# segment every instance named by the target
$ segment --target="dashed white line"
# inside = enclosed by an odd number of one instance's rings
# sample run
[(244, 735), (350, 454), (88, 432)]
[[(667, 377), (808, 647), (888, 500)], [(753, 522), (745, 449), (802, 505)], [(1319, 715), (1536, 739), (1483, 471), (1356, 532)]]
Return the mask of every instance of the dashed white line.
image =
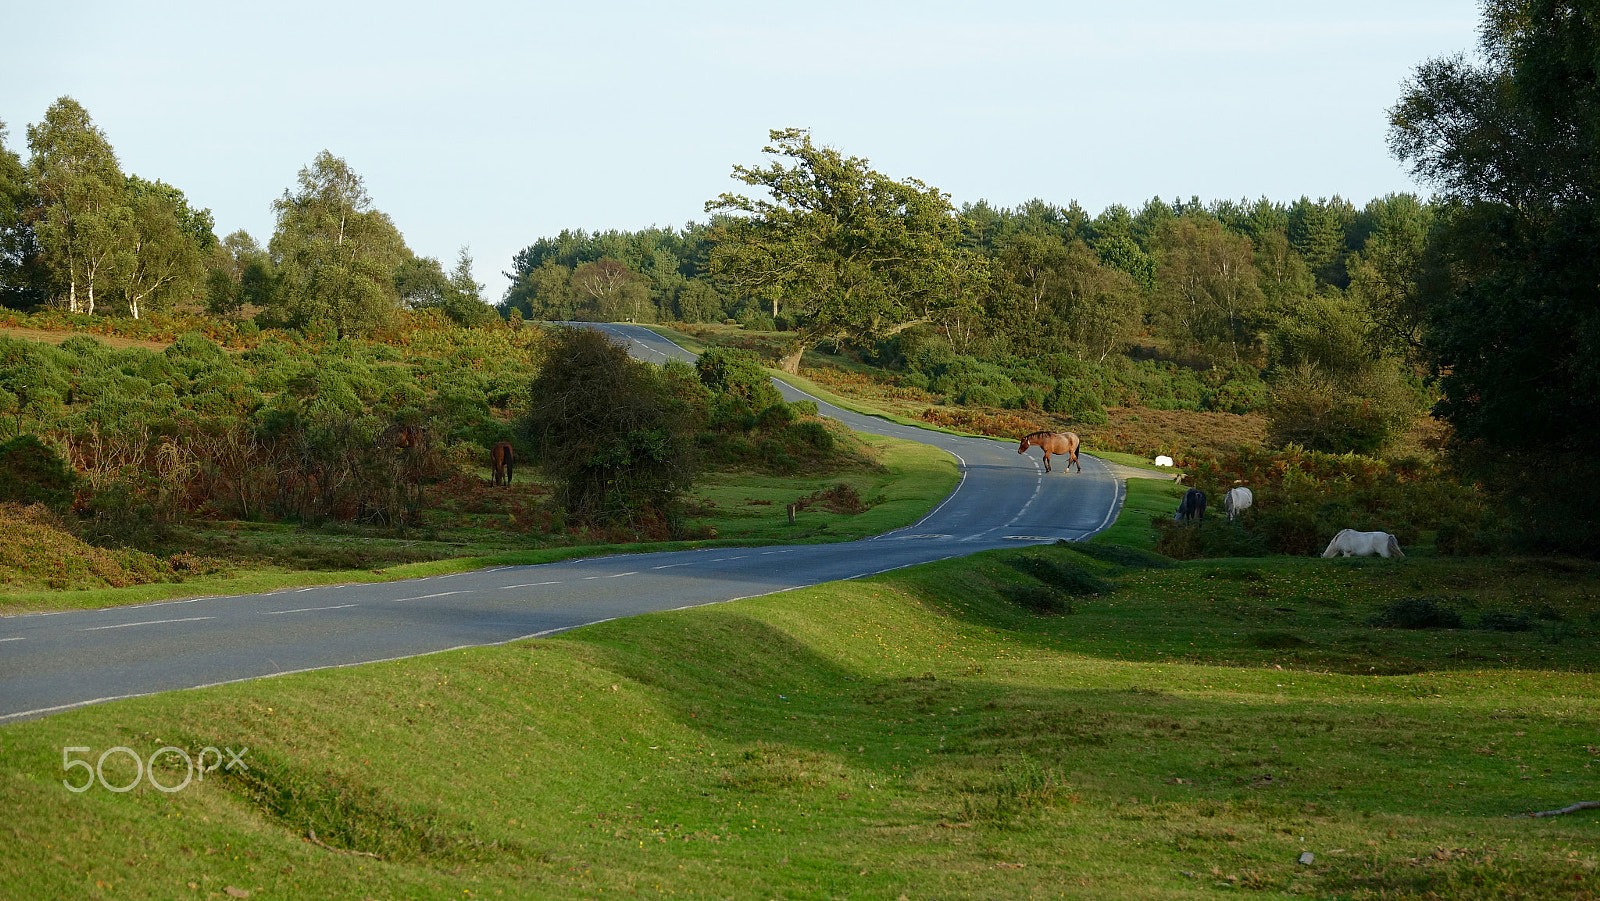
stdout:
[(460, 590), (456, 591), (444, 592), (421, 596), (395, 599), (396, 602), (405, 601), (427, 599), (457, 594), (468, 593), (467, 590)]
[(349, 608), (359, 606), (356, 604), (353, 603), (349, 604), (321, 607), (303, 608), (298, 608), (289, 610), (273, 611), (263, 611), (262, 615), (278, 615), (292, 613), (317, 611)]
[(213, 615), (212, 616), (193, 617), (152, 621), (148, 621), (84, 628), (77, 631), (91, 631), (124, 628), (137, 626), (183, 622), (214, 619)]
[(653, 570), (658, 570), (677, 567), (692, 565), (694, 561), (685, 562), (663, 565), (652, 567)]
[(519, 588), (562, 584), (558, 581), (543, 581), (545, 582), (525, 583), (502, 586), (498, 587), (503, 590)]
[(14, 637), (0, 639), (0, 642), (5, 642), (14, 641), (25, 640), (25, 637), (20, 636)]
[(625, 572), (621, 573), (613, 574), (606, 578), (614, 578), (633, 575), (638, 573), (638, 571), (633, 571), (629, 572)]

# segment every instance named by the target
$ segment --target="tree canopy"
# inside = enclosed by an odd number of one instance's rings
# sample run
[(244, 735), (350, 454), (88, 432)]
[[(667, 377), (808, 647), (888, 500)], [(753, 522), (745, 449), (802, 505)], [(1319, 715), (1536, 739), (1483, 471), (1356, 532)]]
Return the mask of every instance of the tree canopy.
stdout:
[(734, 178), (768, 193), (765, 198), (726, 193), (706, 205), (707, 212), (735, 213), (726, 220), (710, 257), (713, 270), (741, 290), (771, 301), (775, 311), (785, 307), (795, 316), (796, 328), (780, 367), (796, 373), (802, 351), (824, 339), (850, 336), (859, 340), (890, 335), (913, 324), (929, 320), (934, 311), (949, 300), (958, 262), (959, 222), (945, 194), (915, 179), (895, 181), (869, 168), (868, 161), (816, 145), (804, 129), (773, 131), (763, 152), (780, 158), (764, 168), (735, 166)]
[(1421, 290), (1428, 313), (1424, 341), (1444, 395), (1438, 410), (1453, 426), (1467, 466), (1498, 479), (1527, 511), (1530, 527), (1553, 542), (1574, 531), (1573, 521), (1596, 524), (1592, 455), (1600, 430), (1600, 159), (1600, 14), (1590, 4), (1558, 0), (1488, 0), (1481, 25), (1480, 62), (1458, 55), (1423, 63), (1390, 114), (1390, 145), (1418, 177), (1440, 187), (1448, 203), (1433, 230)]
[(269, 249), (276, 265), (279, 282), (273, 298), (273, 312), (289, 324), (302, 327), (320, 319), (331, 323), (340, 336), (362, 335), (386, 324), (400, 304), (394, 273), (412, 255), (389, 216), (374, 208), (361, 177), (343, 160), (324, 150), (298, 174), (298, 190), (286, 192), (274, 205), (278, 223)]

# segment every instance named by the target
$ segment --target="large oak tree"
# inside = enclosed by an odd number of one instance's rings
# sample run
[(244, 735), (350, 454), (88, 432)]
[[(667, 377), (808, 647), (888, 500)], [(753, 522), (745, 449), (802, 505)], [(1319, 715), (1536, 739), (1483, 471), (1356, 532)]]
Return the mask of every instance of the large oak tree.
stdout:
[(958, 254), (959, 222), (946, 194), (915, 179), (896, 181), (870, 168), (867, 160), (814, 144), (807, 130), (774, 130), (763, 152), (779, 159), (764, 167), (735, 166), (733, 178), (766, 192), (765, 198), (726, 193), (706, 205), (707, 212), (735, 214), (724, 220), (711, 255), (712, 271), (742, 291), (788, 311), (796, 328), (779, 366), (787, 372), (797, 372), (802, 353), (823, 340), (845, 338), (869, 341), (926, 321), (954, 296), (953, 283), (961, 267)]

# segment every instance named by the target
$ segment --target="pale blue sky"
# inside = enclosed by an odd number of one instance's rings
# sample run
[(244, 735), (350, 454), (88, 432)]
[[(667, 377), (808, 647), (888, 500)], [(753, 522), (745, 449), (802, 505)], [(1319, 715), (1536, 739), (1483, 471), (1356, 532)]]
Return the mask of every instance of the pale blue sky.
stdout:
[(794, 126), (895, 178), (917, 177), (964, 203), (1079, 202), (1093, 215), (1114, 202), (1136, 208), (1152, 196), (1283, 200), (1339, 194), (1359, 204), (1392, 191), (1420, 191), (1385, 148), (1386, 113), (1415, 67), (1425, 59), (1473, 49), (1480, 8), (1470, 2), (1363, 0), (1333, 4), (1177, 0), (1145, 3), (745, 2), (428, 3), (298, 2), (266, 4), (79, 2), (14, 4), (4, 15), (8, 51), (0, 57), (0, 109), (9, 147), (26, 156), (26, 131), (61, 94), (78, 99), (108, 136), (126, 171), (172, 183), (215, 216), (219, 236), (244, 227), (265, 244), (274, 228), (270, 205), (322, 148), (344, 159), (363, 176), (376, 206), (390, 214), (415, 252), (453, 265), (458, 247), (469, 244), (490, 301), (500, 299), (514, 252), (563, 228), (633, 229), (705, 219), (704, 201), (739, 186), (728, 177), (734, 163), (759, 164), (769, 129)]

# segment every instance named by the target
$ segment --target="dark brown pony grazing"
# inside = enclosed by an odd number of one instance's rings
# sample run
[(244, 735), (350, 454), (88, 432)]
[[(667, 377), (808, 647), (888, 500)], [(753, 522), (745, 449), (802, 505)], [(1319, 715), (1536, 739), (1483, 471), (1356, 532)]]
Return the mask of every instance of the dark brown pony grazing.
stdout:
[(493, 485), (498, 486), (503, 485), (510, 486), (512, 481), (514, 462), (514, 452), (512, 446), (509, 442), (501, 441), (492, 446), (491, 453), (491, 464), (493, 472)]
[(1081, 464), (1078, 459), (1078, 451), (1080, 444), (1079, 436), (1072, 432), (1058, 433), (1039, 431), (1020, 438), (1017, 454), (1024, 454), (1030, 446), (1037, 446), (1044, 450), (1044, 463), (1046, 472), (1051, 472), (1050, 457), (1053, 453), (1068, 456), (1067, 470), (1070, 471), (1075, 464), (1081, 473)]

